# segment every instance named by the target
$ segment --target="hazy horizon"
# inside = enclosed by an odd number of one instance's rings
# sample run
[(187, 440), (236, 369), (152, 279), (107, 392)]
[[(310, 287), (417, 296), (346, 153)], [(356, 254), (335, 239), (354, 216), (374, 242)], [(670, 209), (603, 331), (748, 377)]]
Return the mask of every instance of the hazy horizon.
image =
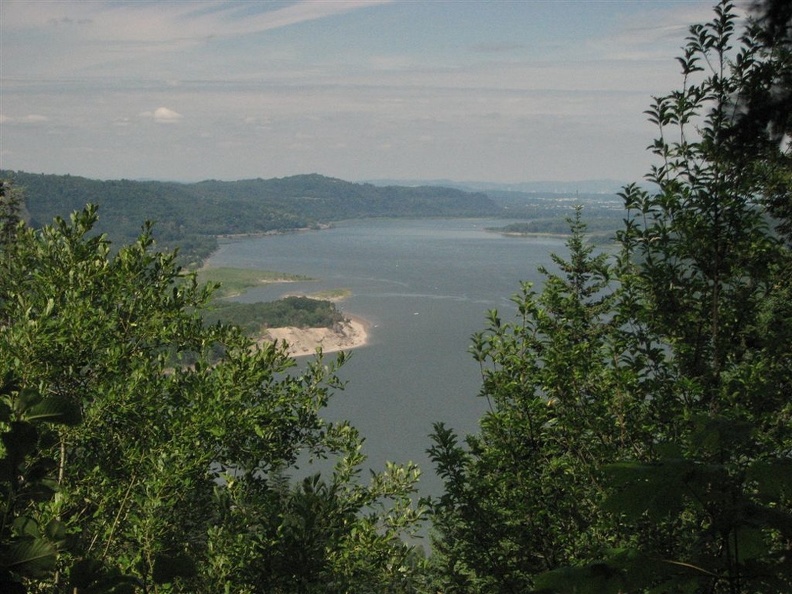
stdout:
[(421, 185), (457, 188), (472, 192), (491, 190), (495, 191), (512, 190), (517, 192), (556, 193), (582, 192), (587, 193), (613, 193), (621, 190), (624, 185), (640, 180), (589, 179), (564, 181), (560, 180), (541, 180), (510, 182), (497, 182), (489, 180), (416, 179), (391, 179), (387, 178), (373, 179), (344, 179), (333, 176), (310, 172), (264, 178), (260, 176), (230, 179), (207, 178), (193, 179), (141, 178), (121, 178), (95, 177), (69, 173), (56, 173), (44, 171), (31, 171), (20, 169), (5, 169), (0, 166), (0, 170), (36, 175), (51, 175), (70, 176), (99, 181), (118, 181), (125, 180), (135, 182), (171, 183), (189, 185), (208, 181), (233, 182), (257, 179), (267, 180), (316, 175), (356, 184), (370, 184), (378, 186), (394, 185), (409, 187)]
[(697, 0), (526, 1), (418, 2), (379, 0), (245, 2), (241, 1), (157, 2), (150, 1), (2, 0), (0, 8), (0, 168), (82, 176), (98, 179), (225, 180), (284, 177), (313, 172), (350, 181), (377, 179), (509, 183), (609, 179), (631, 181), (640, 179), (652, 160), (645, 149), (656, 133), (644, 114), (652, 95), (668, 93), (681, 83), (676, 57), (691, 24), (711, 19), (713, 2)]

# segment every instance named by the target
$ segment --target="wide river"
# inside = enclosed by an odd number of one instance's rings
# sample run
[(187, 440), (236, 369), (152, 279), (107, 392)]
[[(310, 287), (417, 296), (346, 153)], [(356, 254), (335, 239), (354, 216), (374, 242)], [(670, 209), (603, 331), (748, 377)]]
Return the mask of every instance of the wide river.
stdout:
[(509, 320), (514, 310), (510, 297), (519, 290), (520, 280), (542, 282), (537, 267), (551, 264), (550, 253), (566, 253), (563, 239), (548, 237), (518, 238), (485, 231), (486, 227), (501, 227), (509, 221), (476, 219), (371, 220), (346, 221), (329, 230), (226, 240), (208, 262), (209, 266), (232, 266), (304, 275), (318, 280), (310, 282), (269, 285), (253, 289), (239, 299), (245, 301), (274, 300), (288, 293), (347, 288), (353, 294), (338, 306), (347, 313), (370, 321), (369, 345), (355, 350), (339, 375), (348, 382), (345, 390), (335, 395), (325, 417), (350, 420), (366, 439), (365, 449), (371, 468), (383, 469), (385, 460), (396, 462), (416, 461), (423, 470), (420, 492), (438, 494), (441, 486), (426, 455), (433, 423), (441, 420), (463, 435), (474, 432), (487, 403), (478, 396), (481, 383), (478, 365), (467, 352), (472, 334), (486, 327), (485, 313), (496, 308)]

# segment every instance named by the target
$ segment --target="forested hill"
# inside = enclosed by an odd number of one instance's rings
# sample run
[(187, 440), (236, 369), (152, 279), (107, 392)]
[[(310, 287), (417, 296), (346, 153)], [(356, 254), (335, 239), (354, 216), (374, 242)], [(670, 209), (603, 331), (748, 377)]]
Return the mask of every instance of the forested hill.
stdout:
[(183, 252), (201, 258), (213, 249), (216, 235), (262, 232), (302, 228), (344, 219), (370, 217), (489, 216), (500, 214), (501, 208), (483, 193), (472, 193), (445, 187), (423, 187), (381, 186), (354, 183), (314, 174), (264, 180), (256, 179), (228, 182), (213, 180), (187, 184), (172, 182), (118, 180), (102, 181), (67, 175), (33, 174), (24, 172), (0, 171), (0, 178), (13, 180), (14, 186), (23, 191), (24, 205), (31, 224), (37, 226), (49, 223), (56, 216), (66, 217), (89, 202), (99, 205), (99, 231), (107, 233), (114, 242), (127, 242), (137, 236), (144, 220), (155, 221), (155, 235), (163, 246), (180, 246)]

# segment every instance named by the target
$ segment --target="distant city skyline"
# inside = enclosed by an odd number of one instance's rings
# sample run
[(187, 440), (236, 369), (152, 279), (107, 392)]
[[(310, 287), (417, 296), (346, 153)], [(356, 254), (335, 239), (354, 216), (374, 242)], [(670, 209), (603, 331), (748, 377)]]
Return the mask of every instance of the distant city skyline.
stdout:
[(355, 181), (370, 179), (440, 179), (505, 183), (609, 179), (638, 182), (653, 161), (646, 149), (656, 132), (643, 113), (654, 95), (669, 93), (681, 83), (676, 57), (691, 24), (711, 19), (714, 1), (639, 0), (409, 1), (368, 0), (275, 2), (229, 1), (45, 1), (0, 0), (0, 168), (111, 179), (225, 180), (315, 173)]

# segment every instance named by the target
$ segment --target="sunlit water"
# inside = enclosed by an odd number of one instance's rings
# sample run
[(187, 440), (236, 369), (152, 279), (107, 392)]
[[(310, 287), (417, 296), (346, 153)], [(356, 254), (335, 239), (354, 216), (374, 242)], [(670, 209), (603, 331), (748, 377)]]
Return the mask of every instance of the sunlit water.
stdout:
[(365, 318), (371, 323), (369, 346), (355, 350), (340, 374), (348, 383), (344, 391), (336, 394), (325, 416), (331, 419), (349, 419), (366, 438), (366, 450), (371, 468), (383, 468), (385, 459), (396, 462), (416, 461), (424, 472), (420, 492), (437, 494), (440, 486), (426, 455), (433, 423), (441, 420), (462, 434), (474, 432), (487, 403), (477, 395), (481, 384), (478, 366), (467, 351), (472, 333), (484, 329), (487, 309), (498, 309), (507, 318), (515, 311), (509, 297), (518, 291), (520, 280), (541, 282), (537, 267), (551, 264), (550, 254), (566, 252), (562, 238), (515, 238), (485, 231), (486, 227), (503, 226), (506, 222), (480, 219), (431, 219), (427, 220), (367, 220), (346, 222), (328, 230), (225, 241), (208, 263), (212, 266), (236, 266), (304, 275), (320, 280), (312, 282), (271, 285), (254, 289), (239, 299), (245, 301), (271, 300), (295, 292), (313, 293), (327, 289), (349, 288), (353, 295), (338, 306), (345, 312)]

